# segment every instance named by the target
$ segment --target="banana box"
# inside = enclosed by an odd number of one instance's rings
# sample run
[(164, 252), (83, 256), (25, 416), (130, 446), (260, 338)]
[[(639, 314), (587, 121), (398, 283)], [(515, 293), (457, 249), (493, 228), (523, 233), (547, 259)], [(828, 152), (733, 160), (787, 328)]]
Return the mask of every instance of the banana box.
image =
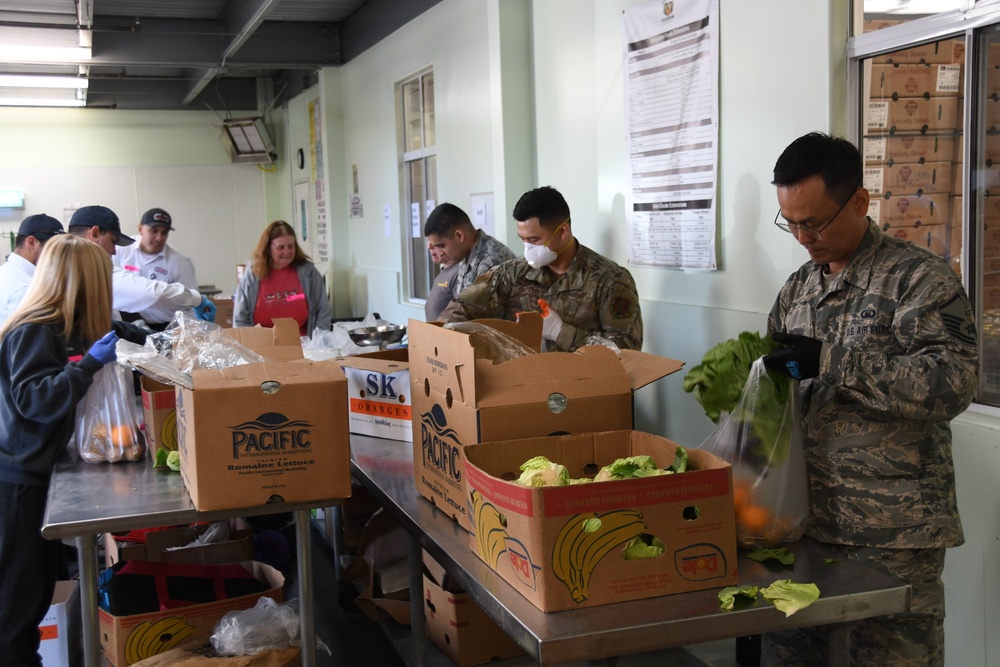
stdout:
[(736, 542), (731, 465), (698, 449), (688, 449), (689, 461), (686, 472), (629, 479), (531, 488), (507, 480), (518, 478), (520, 464), (539, 455), (566, 467), (572, 479), (592, 477), (600, 468), (622, 458), (648, 454), (660, 469), (673, 463), (678, 445), (664, 438), (636, 431), (612, 431), (506, 441), (465, 447), (465, 488), (470, 499), (473, 543), (477, 555), (540, 610), (552, 612), (731, 585), (737, 582)]
[(900, 226), (914, 226), (944, 224), (949, 224), (951, 220), (951, 202), (948, 194), (931, 194), (897, 195), (887, 193), (883, 195), (871, 195), (868, 214), (873, 220), (883, 225)]
[(263, 592), (200, 604), (128, 616), (116, 616), (103, 609), (99, 608), (99, 622), (101, 642), (104, 655), (113, 667), (124, 667), (174, 648), (191, 640), (210, 637), (220, 619), (228, 612), (247, 609), (255, 606), (259, 597), (269, 597), (278, 602), (283, 602), (284, 576), (276, 569), (264, 563), (254, 561), (243, 564), (260, 581), (268, 585), (269, 589)]
[(959, 128), (959, 97), (937, 97), (926, 98), (896, 98), (872, 99), (868, 101), (865, 118), (867, 132), (886, 132), (893, 134), (900, 132), (916, 132), (923, 133), (940, 131), (951, 132)]
[(925, 163), (896, 163), (891, 166), (865, 166), (863, 170), (863, 185), (873, 197), (886, 197), (907, 194), (925, 194), (934, 193), (951, 194), (954, 171), (952, 162), (927, 162)]
[(80, 588), (77, 580), (57, 581), (50, 607), (39, 626), (40, 642), (38, 652), (45, 666), (73, 665), (79, 650), (80, 638)]
[[(413, 420), (414, 481), (417, 491), (469, 531), (468, 500), (462, 488), (462, 447), (466, 445), (560, 433), (580, 433), (633, 428), (633, 397), (635, 390), (681, 369), (683, 362), (633, 350), (622, 350), (620, 356), (604, 346), (586, 346), (572, 353), (557, 352), (508, 354), (509, 344), (538, 351), (541, 343), (541, 316), (537, 313), (524, 313), (518, 322), (485, 319), (466, 323), (486, 330), (452, 329), (411, 319), (409, 323), (409, 358)], [(498, 342), (493, 336), (498, 332), (505, 335)]]
[[(150, 444), (150, 451), (154, 452), (158, 449), (165, 449), (174, 452), (177, 448), (176, 398), (174, 386), (159, 382), (143, 374), (140, 379), (142, 407), (147, 440)], [(155, 461), (155, 456), (150, 458)]]

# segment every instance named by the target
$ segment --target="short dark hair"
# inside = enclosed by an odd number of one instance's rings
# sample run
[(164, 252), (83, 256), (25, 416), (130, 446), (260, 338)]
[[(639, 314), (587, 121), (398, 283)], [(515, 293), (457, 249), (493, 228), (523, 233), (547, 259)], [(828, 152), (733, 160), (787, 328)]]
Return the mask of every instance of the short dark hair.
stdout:
[(432, 234), (439, 236), (450, 236), (461, 227), (472, 224), (468, 215), (460, 208), (450, 203), (441, 203), (429, 214), (424, 226), (424, 236), (426, 237)]
[(570, 218), (570, 209), (565, 199), (557, 190), (550, 186), (544, 186), (524, 193), (518, 201), (513, 210), (513, 216), (516, 221), (523, 222), (531, 218), (538, 218), (540, 224), (544, 227), (554, 227), (564, 222)]
[(812, 132), (798, 138), (788, 145), (779, 157), (774, 166), (772, 184), (776, 186), (792, 186), (819, 174), (830, 196), (837, 200), (846, 200), (859, 187), (863, 180), (863, 163), (861, 155), (856, 146), (846, 139), (818, 132)]

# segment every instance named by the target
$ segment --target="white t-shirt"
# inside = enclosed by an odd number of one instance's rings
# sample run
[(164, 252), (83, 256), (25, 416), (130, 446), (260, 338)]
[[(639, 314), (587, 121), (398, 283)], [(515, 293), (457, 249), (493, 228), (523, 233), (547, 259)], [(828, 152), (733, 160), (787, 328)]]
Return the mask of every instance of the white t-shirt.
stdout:
[[(148, 280), (179, 284), (196, 291), (198, 287), (194, 266), (191, 260), (168, 245), (164, 245), (164, 250), (156, 254), (147, 254), (141, 250), (139, 243), (130, 246), (117, 248), (112, 260), (116, 266), (130, 273)], [(118, 281), (115, 285), (115, 307), (128, 312), (137, 312), (146, 322), (161, 323), (169, 322), (177, 309), (172, 301), (165, 305), (159, 304), (138, 311), (134, 311), (124, 307), (119, 308)]]

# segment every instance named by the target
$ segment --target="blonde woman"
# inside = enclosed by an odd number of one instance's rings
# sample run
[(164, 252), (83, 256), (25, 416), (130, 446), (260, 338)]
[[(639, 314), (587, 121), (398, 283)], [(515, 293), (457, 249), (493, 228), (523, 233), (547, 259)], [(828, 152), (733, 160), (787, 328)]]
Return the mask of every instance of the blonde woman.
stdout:
[(110, 258), (101, 247), (73, 235), (58, 235), (44, 245), (33, 279), (20, 305), (0, 329), (0, 629), (0, 654), (4, 665), (40, 666), (38, 627), (48, 608), (55, 586), (60, 544), (47, 541), (40, 534), (51, 472), (58, 455), (65, 450), (73, 430), (76, 404), (84, 397), (98, 369), (115, 360), (116, 333), (112, 331), (111, 310), (112, 298)]
[(265, 228), (252, 255), (252, 263), (244, 273), (235, 293), (233, 322), (235, 327), (247, 327), (259, 325), (270, 328), (275, 318), (292, 318), (298, 322), (301, 336), (309, 336), (316, 328), (330, 330), (332, 314), (324, 280), (309, 258), (297, 244), (294, 229), (286, 222), (280, 220), (271, 223)]

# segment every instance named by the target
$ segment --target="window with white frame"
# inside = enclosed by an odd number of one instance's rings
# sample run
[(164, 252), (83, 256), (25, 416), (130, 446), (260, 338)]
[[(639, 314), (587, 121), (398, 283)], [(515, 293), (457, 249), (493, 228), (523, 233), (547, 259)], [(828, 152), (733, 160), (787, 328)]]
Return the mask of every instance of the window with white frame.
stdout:
[(401, 216), (405, 261), (408, 268), (407, 287), (409, 299), (426, 299), (433, 280), (440, 268), (431, 262), (423, 232), (424, 221), (435, 205), (437, 196), (436, 143), (433, 70), (427, 70), (399, 84), (402, 151), (402, 186), (403, 212)]
[(854, 2), (853, 36), (849, 44), (851, 90), (857, 97), (855, 131), (865, 161), (865, 184), (873, 197), (869, 215), (894, 236), (910, 239), (942, 256), (962, 278), (976, 311), (980, 340), (980, 377), (976, 402), (1000, 407), (1000, 4), (994, 0), (892, 0), (865, 0)]

